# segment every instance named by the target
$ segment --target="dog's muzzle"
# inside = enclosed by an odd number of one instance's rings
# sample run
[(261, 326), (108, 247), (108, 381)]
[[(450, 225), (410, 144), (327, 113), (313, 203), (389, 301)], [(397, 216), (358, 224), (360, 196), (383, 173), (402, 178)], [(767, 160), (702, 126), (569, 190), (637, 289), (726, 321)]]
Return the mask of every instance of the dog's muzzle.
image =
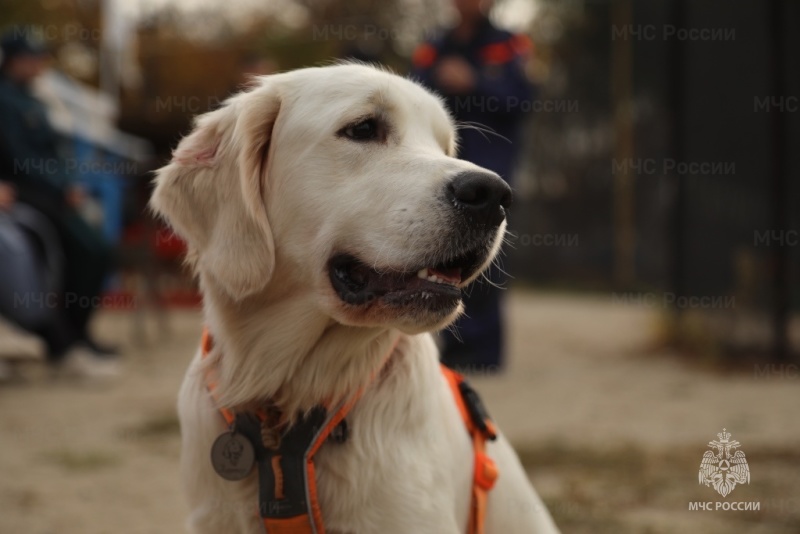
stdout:
[(407, 252), (409, 260), (402, 268), (392, 265), (377, 266), (371, 261), (362, 259), (358, 254), (347, 251), (337, 252), (328, 261), (328, 275), (333, 288), (341, 301), (350, 306), (368, 307), (379, 303), (383, 306), (409, 312), (414, 310), (428, 312), (444, 316), (455, 310), (460, 303), (464, 287), (486, 263), (492, 252), (512, 198), (511, 188), (497, 175), (486, 171), (469, 171), (455, 175), (446, 183), (438, 200), (443, 222), (439, 224), (428, 243)]

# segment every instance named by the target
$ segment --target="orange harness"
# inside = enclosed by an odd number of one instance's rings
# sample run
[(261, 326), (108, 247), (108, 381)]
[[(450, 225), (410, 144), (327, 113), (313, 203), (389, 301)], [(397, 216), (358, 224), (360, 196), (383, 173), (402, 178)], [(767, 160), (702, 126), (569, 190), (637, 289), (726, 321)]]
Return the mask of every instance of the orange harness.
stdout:
[[(318, 406), (283, 433), (276, 449), (263, 446), (261, 435), (261, 423), (266, 420), (267, 414), (260, 410), (255, 413), (236, 413), (226, 408), (218, 408), (230, 432), (242, 434), (253, 445), (259, 480), (258, 511), (267, 534), (324, 534), (325, 530), (317, 495), (314, 455), (329, 438), (344, 441), (347, 431), (345, 418), (364, 391), (358, 391), (350, 399), (333, 409)], [(467, 534), (484, 534), (488, 492), (493, 486), (498, 475), (497, 467), (486, 453), (486, 441), (496, 439), (496, 430), (476, 392), (469, 386), (462, 375), (442, 365), (441, 370), (450, 387), (462, 418), (473, 443), (474, 455), (473, 485)], [(212, 398), (218, 404), (216, 369), (208, 368), (206, 375), (206, 386)], [(202, 357), (206, 357), (213, 347), (213, 340), (208, 330), (204, 328), (201, 345)]]

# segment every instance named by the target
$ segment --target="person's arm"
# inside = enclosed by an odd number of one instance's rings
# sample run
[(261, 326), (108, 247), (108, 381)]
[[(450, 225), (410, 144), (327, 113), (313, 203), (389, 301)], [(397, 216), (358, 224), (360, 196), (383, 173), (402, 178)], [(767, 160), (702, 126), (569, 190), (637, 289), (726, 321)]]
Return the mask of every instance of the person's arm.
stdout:
[(529, 49), (528, 41), (524, 38), (518, 37), (513, 37), (507, 41), (489, 45), (481, 51), (484, 66), (475, 72), (475, 94), (499, 100), (502, 104), (499, 109), (511, 112), (518, 112), (522, 109), (529, 109), (534, 96), (534, 87), (528, 79), (524, 71), (524, 65)]
[(414, 51), (412, 75), (428, 87), (447, 97), (475, 96), (489, 98), (498, 103), (497, 110), (501, 112), (517, 113), (521, 110), (530, 109), (530, 104), (534, 96), (534, 87), (529, 81), (524, 71), (524, 65), (529, 49), (529, 41), (523, 37), (510, 37), (506, 40), (486, 46), (481, 52), (481, 67), (475, 68), (465, 58), (456, 55), (440, 56), (434, 46), (428, 43), (421, 45)]

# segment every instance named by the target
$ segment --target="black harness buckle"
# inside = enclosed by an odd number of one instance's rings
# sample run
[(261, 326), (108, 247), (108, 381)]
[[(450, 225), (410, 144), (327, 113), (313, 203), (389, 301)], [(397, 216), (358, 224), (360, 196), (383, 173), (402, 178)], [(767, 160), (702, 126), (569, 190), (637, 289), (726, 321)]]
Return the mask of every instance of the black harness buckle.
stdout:
[(494, 431), (486, 423), (492, 421), (478, 393), (464, 380), (459, 383), (459, 390), (471, 419), (474, 425), (490, 440), (494, 441), (497, 437)]

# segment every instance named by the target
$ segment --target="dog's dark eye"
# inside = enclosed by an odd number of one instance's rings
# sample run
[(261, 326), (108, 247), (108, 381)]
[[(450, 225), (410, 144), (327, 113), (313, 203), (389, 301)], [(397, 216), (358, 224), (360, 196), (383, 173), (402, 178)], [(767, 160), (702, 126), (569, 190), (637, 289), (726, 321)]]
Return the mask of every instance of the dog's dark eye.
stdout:
[(340, 134), (354, 141), (367, 141), (378, 140), (380, 137), (379, 125), (377, 120), (373, 119), (366, 119), (357, 123), (347, 126), (340, 131)]

